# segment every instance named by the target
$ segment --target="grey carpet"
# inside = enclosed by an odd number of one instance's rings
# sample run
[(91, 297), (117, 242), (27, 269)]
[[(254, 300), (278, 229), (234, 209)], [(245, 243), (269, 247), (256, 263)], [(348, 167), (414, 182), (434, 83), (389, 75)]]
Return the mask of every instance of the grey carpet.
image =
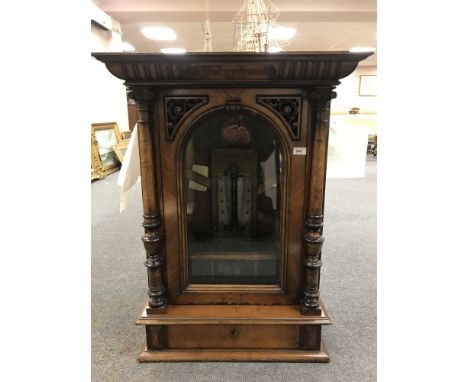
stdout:
[(323, 337), (331, 358), (330, 364), (274, 363), (168, 363), (138, 364), (136, 359), (142, 348), (144, 337), (144, 328), (133, 325), (141, 311), (146, 292), (146, 271), (143, 263), (145, 256), (140, 238), (143, 232), (142, 225), (141, 189), (139, 184), (131, 190), (126, 210), (119, 215), (119, 188), (116, 184), (118, 173), (111, 174), (105, 179), (92, 183), (92, 381), (99, 381), (257, 381), (316, 381), (363, 382), (376, 380), (376, 183), (377, 163), (374, 157), (368, 156), (366, 177), (359, 179), (332, 179), (327, 181), (323, 259), (321, 286), (321, 295), (334, 324), (323, 329)]

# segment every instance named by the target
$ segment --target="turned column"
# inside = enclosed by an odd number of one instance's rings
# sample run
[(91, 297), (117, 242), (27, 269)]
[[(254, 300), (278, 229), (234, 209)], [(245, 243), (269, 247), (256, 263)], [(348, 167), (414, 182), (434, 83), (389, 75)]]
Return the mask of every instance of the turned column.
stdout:
[(147, 309), (148, 313), (164, 313), (167, 305), (166, 293), (164, 285), (162, 249), (163, 236), (161, 232), (161, 218), (160, 209), (158, 205), (157, 188), (155, 165), (155, 139), (153, 117), (153, 107), (155, 100), (155, 95), (150, 88), (140, 87), (132, 87), (129, 92), (129, 96), (134, 99), (137, 107), (138, 119), (138, 135), (142, 191), (143, 209), (144, 210), (143, 219), (144, 234), (142, 239), (146, 253), (146, 258), (145, 265), (147, 269), (148, 283), (149, 308)]
[(302, 314), (322, 314), (319, 301), (320, 294), (319, 290), (321, 261), (321, 251), (324, 240), (323, 233), (323, 213), (326, 176), (327, 149), (328, 141), (330, 106), (331, 99), (336, 97), (336, 93), (332, 91), (333, 87), (315, 87), (308, 96), (311, 104), (312, 114), (310, 130), (312, 134), (312, 139), (309, 147), (311, 159), (311, 164), (308, 175), (309, 183), (309, 194), (306, 198), (306, 208), (303, 237), (303, 246), (304, 250), (303, 257), (304, 271), (303, 294), (300, 303)]

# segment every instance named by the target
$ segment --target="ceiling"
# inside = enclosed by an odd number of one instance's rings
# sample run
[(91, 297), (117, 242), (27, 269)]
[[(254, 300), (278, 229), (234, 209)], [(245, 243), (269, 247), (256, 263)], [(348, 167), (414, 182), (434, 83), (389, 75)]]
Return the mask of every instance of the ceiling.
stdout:
[[(296, 34), (284, 49), (288, 51), (345, 51), (357, 46), (377, 47), (377, 25), (376, 0), (277, 0), (273, 2), (281, 12), (276, 22), (281, 26), (297, 28)], [(205, 0), (170, 0), (166, 1), (148, 0), (92, 0), (97, 6), (121, 23), (122, 40), (133, 45), (137, 52), (159, 52), (160, 48), (181, 47), (193, 52), (203, 51), (205, 11)], [(233, 18), (245, 0), (208, 0), (210, 22), (211, 26), (213, 51), (232, 51), (234, 36)], [(177, 41), (153, 41), (146, 38), (139, 30), (146, 26), (166, 26), (172, 28), (177, 34)], [(376, 53), (360, 64), (363, 66), (377, 66)]]

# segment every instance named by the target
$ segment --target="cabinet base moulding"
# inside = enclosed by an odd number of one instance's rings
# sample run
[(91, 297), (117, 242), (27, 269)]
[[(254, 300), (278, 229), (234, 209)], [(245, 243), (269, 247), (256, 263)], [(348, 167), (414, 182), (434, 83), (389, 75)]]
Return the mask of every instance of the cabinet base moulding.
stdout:
[(275, 349), (273, 350), (267, 349), (176, 349), (151, 351), (146, 349), (139, 355), (138, 360), (141, 363), (156, 362), (173, 362), (202, 361), (235, 362), (239, 361), (256, 362), (306, 362), (325, 363), (329, 362), (329, 356), (322, 341), (320, 350), (281, 350)]
[(320, 316), (302, 316), (299, 305), (270, 306), (236, 305), (168, 305), (165, 314), (148, 314), (146, 306), (136, 323), (146, 327), (146, 342), (144, 350), (138, 358), (138, 362), (193, 361), (239, 361), (304, 362), (328, 362), (329, 358), (321, 338), (321, 327), (331, 323), (322, 302), (320, 302)]

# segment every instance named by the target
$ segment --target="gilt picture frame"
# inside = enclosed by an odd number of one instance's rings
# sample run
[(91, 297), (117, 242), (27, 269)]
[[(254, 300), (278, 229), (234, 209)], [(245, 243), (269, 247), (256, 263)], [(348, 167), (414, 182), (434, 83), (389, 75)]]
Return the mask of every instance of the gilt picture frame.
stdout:
[(116, 155), (120, 162), (121, 163), (123, 163), (124, 157), (130, 141), (129, 139), (124, 139), (126, 140), (123, 140), (117, 144), (113, 145), (113, 148)]
[(122, 136), (122, 140), (129, 140), (131, 137), (132, 132), (129, 130), (125, 131), (123, 131), (121, 132)]
[(121, 142), (122, 138), (120, 131), (116, 122), (106, 122), (102, 123), (93, 123), (91, 126), (91, 180), (104, 178), (109, 174), (119, 169), (121, 162), (114, 151), (113, 146)]

